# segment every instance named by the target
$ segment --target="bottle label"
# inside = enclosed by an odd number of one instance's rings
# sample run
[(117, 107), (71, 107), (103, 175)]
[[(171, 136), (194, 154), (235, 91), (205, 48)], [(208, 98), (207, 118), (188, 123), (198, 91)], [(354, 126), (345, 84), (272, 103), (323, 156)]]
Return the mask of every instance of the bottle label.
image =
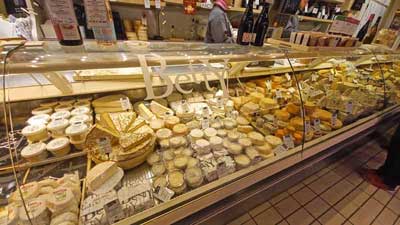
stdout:
[(79, 33), (78, 26), (74, 24), (59, 24), (59, 27), (64, 41), (65, 40), (79, 40), (81, 39)]
[(253, 37), (252, 33), (245, 32), (243, 33), (242, 42), (251, 42), (252, 40), (252, 35)]

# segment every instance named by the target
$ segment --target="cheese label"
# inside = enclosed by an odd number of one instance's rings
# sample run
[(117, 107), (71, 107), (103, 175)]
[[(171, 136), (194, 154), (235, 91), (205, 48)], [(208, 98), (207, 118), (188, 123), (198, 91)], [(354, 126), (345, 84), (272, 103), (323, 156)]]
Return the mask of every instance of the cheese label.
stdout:
[(283, 138), (283, 139), (285, 146), (287, 146), (289, 149), (294, 148), (294, 144), (293, 139), (291, 135), (285, 135)]
[(278, 155), (283, 153), (287, 151), (288, 150), (287, 147), (282, 144), (283, 145), (280, 145), (275, 148), (274, 149), (273, 151), (275, 155)]
[(332, 115), (331, 121), (331, 125), (332, 127), (336, 126), (337, 119), (338, 113), (336, 110)]
[(132, 109), (132, 106), (130, 102), (128, 97), (124, 97), (126, 98), (120, 98), (121, 108), (124, 110), (128, 110)]
[(155, 0), (155, 8), (160, 9), (161, 7), (161, 0)]
[(346, 107), (345, 110), (346, 108), (346, 113), (352, 113), (353, 111), (353, 103), (354, 102), (350, 101), (346, 103)]
[(162, 187), (158, 186), (155, 188), (154, 195), (155, 197), (163, 202), (166, 202), (170, 200), (174, 195), (175, 194), (174, 191), (171, 190), (166, 187)]
[(285, 76), (288, 81), (291, 81), (291, 75), (290, 77), (289, 73), (285, 73)]
[(329, 82), (333, 82), (334, 78), (334, 74), (331, 72), (328, 77), (328, 80)]
[(272, 89), (272, 85), (271, 80), (267, 80), (266, 83), (266, 87), (268, 91), (271, 91)]
[(99, 150), (100, 153), (103, 154), (107, 154), (112, 152), (112, 148), (110, 140), (108, 137), (101, 137), (96, 140)]
[(107, 219), (110, 225), (111, 224), (112, 224), (124, 218), (125, 218), (124, 211), (118, 199), (114, 199), (116, 200), (111, 201), (104, 205), (104, 208)]
[(316, 82), (319, 76), (317, 74), (313, 73), (311, 76), (311, 81)]
[(277, 99), (282, 98), (282, 93), (280, 89), (277, 89), (275, 95), (276, 93), (276, 97)]
[(320, 119), (316, 118), (318, 119), (314, 119), (313, 122), (313, 127), (318, 133), (320, 130)]
[(146, 9), (150, 8), (150, 0), (144, 0), (144, 5)]
[(310, 121), (306, 120), (305, 123), (305, 132), (306, 134), (310, 132), (311, 130), (311, 126)]

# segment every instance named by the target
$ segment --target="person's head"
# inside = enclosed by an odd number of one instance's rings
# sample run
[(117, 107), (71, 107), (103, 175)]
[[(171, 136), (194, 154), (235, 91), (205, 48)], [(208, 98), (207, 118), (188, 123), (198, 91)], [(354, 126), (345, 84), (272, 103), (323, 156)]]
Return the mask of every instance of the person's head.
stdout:
[(215, 0), (214, 3), (214, 5), (216, 5), (220, 7), (221, 8), (226, 11), (228, 8), (228, 4), (227, 6), (226, 0)]

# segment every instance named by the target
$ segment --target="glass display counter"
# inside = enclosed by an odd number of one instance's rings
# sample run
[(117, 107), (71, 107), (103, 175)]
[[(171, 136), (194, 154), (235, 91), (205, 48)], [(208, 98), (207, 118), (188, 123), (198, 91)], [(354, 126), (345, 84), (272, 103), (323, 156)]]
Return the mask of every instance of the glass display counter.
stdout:
[(1, 218), (13, 222), (46, 224), (69, 221), (73, 224), (124, 224), (147, 223), (170, 224), (181, 219), (348, 139), (378, 124), (380, 120), (398, 113), (399, 89), (399, 58), (397, 53), (383, 51), (367, 46), (349, 52), (301, 52), (270, 46), (259, 48), (225, 45), (124, 42), (112, 47), (99, 47), (89, 41), (84, 47), (62, 48), (51, 41), (39, 46), (16, 45), (3, 59), (2, 99), (1, 162), (0, 173), (2, 201)]

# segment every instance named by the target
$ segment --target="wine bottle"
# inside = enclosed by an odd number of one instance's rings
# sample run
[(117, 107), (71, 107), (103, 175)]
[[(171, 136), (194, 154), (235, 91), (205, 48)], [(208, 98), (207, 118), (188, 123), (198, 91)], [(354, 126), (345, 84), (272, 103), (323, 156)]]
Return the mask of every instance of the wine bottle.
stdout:
[(57, 38), (60, 44), (64, 46), (73, 46), (82, 45), (83, 43), (81, 33), (78, 24), (63, 24), (59, 23), (52, 26), (54, 27)]
[(381, 19), (381, 17), (378, 17), (376, 22), (371, 28), (369, 33), (365, 38), (363, 42), (365, 44), (371, 44), (373, 40), (376, 35)]
[(253, 0), (249, 0), (247, 6), (247, 7), (241, 19), (240, 25), (238, 31), (237, 40), (237, 44), (244, 45), (249, 45), (251, 41), (254, 20), (253, 15)]
[(269, 2), (268, 4), (265, 0), (264, 2), (261, 14), (259, 15), (254, 26), (253, 35), (252, 45), (257, 46), (263, 46), (266, 33), (268, 28), (269, 22), (268, 18), (269, 6)]
[(363, 40), (366, 35), (368, 31), (368, 29), (371, 23), (374, 18), (375, 14), (371, 14), (368, 20), (362, 27), (359, 31), (357, 35), (357, 39), (358, 37), (359, 41), (363, 41)]

